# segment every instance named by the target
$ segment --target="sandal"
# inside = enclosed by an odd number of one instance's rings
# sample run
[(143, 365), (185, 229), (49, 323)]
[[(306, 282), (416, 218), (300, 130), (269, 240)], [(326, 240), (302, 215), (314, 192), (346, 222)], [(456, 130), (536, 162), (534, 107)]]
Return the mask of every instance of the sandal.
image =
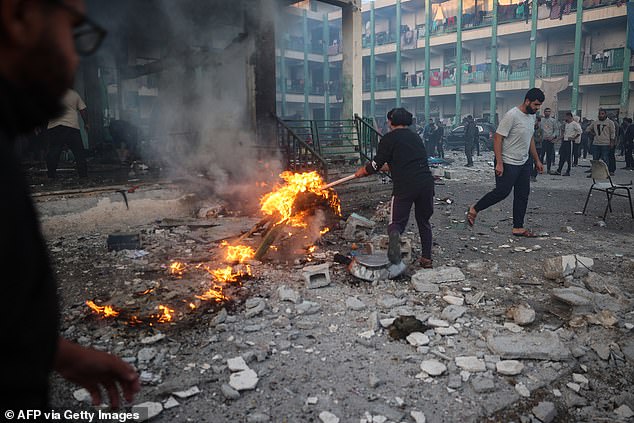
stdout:
[(535, 238), (539, 236), (527, 229), (524, 230), (524, 231), (516, 233), (513, 233), (513, 236), (520, 237)]
[(467, 219), (469, 226), (474, 226), (475, 220), (477, 216), (477, 212), (472, 212), (472, 206), (469, 206), (469, 207), (466, 213)]

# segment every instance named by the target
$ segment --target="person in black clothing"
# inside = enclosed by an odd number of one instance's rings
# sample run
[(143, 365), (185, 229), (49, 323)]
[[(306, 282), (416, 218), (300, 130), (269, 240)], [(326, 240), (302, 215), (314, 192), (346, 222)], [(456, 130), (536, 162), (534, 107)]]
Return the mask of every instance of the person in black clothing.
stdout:
[(435, 124), (435, 128), (432, 135), (434, 140), (434, 145), (437, 151), (437, 157), (444, 158), (443, 140), (444, 132), (444, 126), (438, 119)]
[(358, 177), (364, 177), (389, 168), (392, 174), (393, 187), (390, 222), (388, 228), (389, 241), (388, 258), (394, 264), (401, 263), (400, 242), (400, 236), (406, 228), (412, 205), (415, 205), (415, 215), (421, 240), (422, 250), (420, 264), (425, 268), (432, 268), (431, 252), (432, 244), (432, 232), (429, 220), (433, 214), (434, 180), (428, 165), (427, 154), (425, 147), (419, 136), (408, 129), (413, 115), (403, 108), (397, 108), (392, 111), (390, 125), (392, 130), (382, 138), (378, 146), (378, 150), (374, 160), (359, 168), (355, 174)]
[(634, 144), (634, 124), (631, 123), (632, 119), (628, 118), (623, 119), (628, 119), (629, 124), (623, 136), (624, 150), (625, 166), (621, 169), (630, 170), (634, 170), (634, 160), (633, 156)]
[[(94, 51), (105, 32), (85, 18), (83, 0), (47, 1), (28, 1), (0, 0), (0, 119), (0, 199), (0, 220), (4, 223), (0, 235), (0, 267), (18, 269), (20, 278), (3, 278), (2, 290), (5, 301), (0, 309), (0, 331), (4, 340), (0, 355), (3, 371), (0, 380), (0, 413), (6, 417), (5, 410), (44, 409), (48, 407), (49, 376), (53, 369), (66, 379), (82, 386), (90, 392), (94, 404), (101, 403), (101, 388), (107, 392), (112, 407), (119, 407), (119, 388), (129, 402), (139, 389), (138, 375), (131, 366), (111, 354), (80, 346), (61, 337), (59, 333), (59, 313), (55, 279), (28, 186), (13, 148), (16, 137), (31, 131), (62, 112), (61, 97), (72, 85), (78, 60), (74, 39), (80, 52)], [(86, 24), (81, 33), (72, 33), (81, 24)], [(84, 42), (86, 34), (93, 41), (91, 46)]]
[(473, 151), (474, 143), (478, 144), (478, 129), (472, 116), (468, 115), (464, 122), (464, 131), (465, 153), (467, 160), (466, 167), (473, 167)]

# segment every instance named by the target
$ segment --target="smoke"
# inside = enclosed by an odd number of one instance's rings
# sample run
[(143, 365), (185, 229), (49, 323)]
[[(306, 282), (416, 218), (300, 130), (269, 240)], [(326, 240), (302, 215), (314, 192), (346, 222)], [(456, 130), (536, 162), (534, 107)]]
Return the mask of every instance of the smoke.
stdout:
[[(275, 180), (281, 166), (278, 162), (266, 163), (265, 170), (257, 157), (254, 106), (254, 71), (252, 57), (256, 34), (254, 24), (258, 8), (254, 0), (178, 0), (147, 0), (100, 2), (88, 2), (89, 10), (110, 33), (99, 55), (103, 64), (122, 70), (118, 81), (120, 118), (140, 128), (144, 139), (141, 155), (143, 160), (159, 163), (169, 177), (190, 181), (195, 190), (226, 197), (259, 198), (255, 182)], [(134, 92), (140, 86), (149, 85), (150, 80), (157, 96), (136, 97)]]

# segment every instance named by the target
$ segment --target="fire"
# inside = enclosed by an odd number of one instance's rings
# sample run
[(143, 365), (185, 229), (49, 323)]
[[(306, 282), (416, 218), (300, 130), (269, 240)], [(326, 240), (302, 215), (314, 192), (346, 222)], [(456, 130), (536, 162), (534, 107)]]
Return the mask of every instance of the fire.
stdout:
[(313, 246), (308, 247), (307, 249), (308, 253), (312, 253), (316, 250), (316, 246), (313, 245)]
[(242, 263), (253, 258), (255, 254), (254, 249), (248, 246), (239, 245), (235, 246), (227, 245), (227, 250), (226, 261), (232, 263)]
[(233, 266), (227, 266), (227, 267), (215, 269), (211, 269), (207, 267), (206, 270), (219, 282), (236, 282), (239, 277), (251, 275), (251, 271), (250, 266), (246, 266), (244, 271), (234, 271)]
[(108, 305), (104, 306), (99, 306), (95, 304), (92, 300), (88, 300), (87, 302), (86, 300), (86, 306), (87, 305), (98, 314), (102, 314), (104, 318), (113, 317), (119, 316), (119, 312), (113, 309), (112, 306)]
[(168, 307), (163, 305), (159, 305), (158, 308), (161, 313), (162, 311), (162, 314), (158, 316), (158, 317), (157, 321), (161, 323), (169, 322), (172, 321), (173, 317), (173, 313), (175, 313), (175, 310), (171, 309)]
[(327, 200), (331, 208), (339, 214), (341, 213), (339, 198), (333, 190), (322, 190), (323, 180), (317, 172), (294, 173), (286, 171), (279, 175), (286, 183), (285, 185), (277, 186), (276, 189), (264, 195), (260, 201), (262, 213), (272, 216), (279, 216), (278, 223), (288, 223), (294, 226), (305, 227), (306, 223), (304, 221), (305, 213), (296, 213), (293, 209), (294, 203), (299, 193), (309, 192)]
[(207, 291), (201, 295), (195, 297), (204, 301), (208, 301), (223, 302), (228, 300), (228, 297), (224, 295), (222, 286), (215, 285)]
[(181, 262), (175, 261), (169, 267), (169, 272), (174, 275), (181, 276), (184, 274), (186, 268), (185, 264)]
[(331, 230), (327, 227), (326, 227), (320, 231), (320, 236), (322, 236)]

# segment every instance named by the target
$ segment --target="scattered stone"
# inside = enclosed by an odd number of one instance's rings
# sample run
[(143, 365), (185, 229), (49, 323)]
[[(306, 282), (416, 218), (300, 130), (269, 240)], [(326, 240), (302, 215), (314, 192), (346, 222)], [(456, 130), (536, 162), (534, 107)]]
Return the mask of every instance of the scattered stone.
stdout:
[(172, 394), (177, 397), (181, 399), (189, 398), (190, 397), (198, 394), (202, 391), (196, 386), (194, 386), (184, 391), (180, 391), (174, 392)]
[(574, 392), (579, 393), (581, 389), (581, 386), (578, 384), (573, 382), (569, 382), (565, 385), (569, 388), (574, 391)]
[(306, 400), (306, 404), (309, 405), (316, 405), (318, 402), (318, 397), (308, 397)]
[(174, 397), (170, 396), (164, 403), (163, 406), (165, 410), (170, 409), (180, 405), (180, 404)]
[(521, 396), (526, 398), (530, 397), (531, 394), (529, 389), (528, 389), (522, 382), (518, 383), (514, 386), (515, 391)]
[(77, 390), (73, 391), (73, 396), (76, 401), (89, 403), (91, 400), (91, 395), (86, 389), (82, 388)]
[(226, 399), (233, 400), (240, 398), (240, 393), (229, 385), (229, 384), (224, 383), (226, 384), (222, 384), (221, 388), (221, 392)]
[(557, 415), (557, 411), (555, 405), (551, 402), (544, 402), (546, 401), (540, 403), (531, 409), (533, 413), (537, 419), (544, 423), (550, 423), (555, 419)]
[(357, 229), (360, 228), (371, 229), (375, 227), (375, 222), (360, 215), (356, 213), (352, 213), (348, 218), (342, 235), (343, 238), (349, 241), (353, 241), (357, 240)]
[(317, 265), (311, 266), (307, 266), (303, 268), (303, 275), (306, 282), (307, 288), (312, 289), (316, 289), (328, 286), (331, 282), (329, 267), (328, 263), (324, 263)]
[(510, 331), (514, 333), (519, 333), (523, 331), (523, 328), (520, 326), (514, 323), (509, 322), (505, 322), (503, 326)]
[(512, 318), (516, 324), (521, 326), (530, 324), (534, 322), (536, 315), (535, 311), (529, 304), (523, 303), (511, 307), (507, 310), (506, 315), (508, 318)]
[(544, 275), (547, 279), (555, 280), (563, 278), (573, 275), (577, 277), (583, 276), (589, 272), (594, 265), (594, 261), (590, 258), (585, 257), (578, 255), (563, 255), (565, 256), (554, 257), (550, 257), (545, 260), (543, 265)]
[(300, 302), (301, 298), (300, 294), (296, 291), (288, 287), (284, 286), (280, 286), (277, 290), (277, 293), (280, 301), (288, 301), (296, 304)]
[(137, 354), (137, 359), (139, 363), (146, 363), (150, 361), (155, 358), (158, 352), (156, 348), (150, 347), (145, 347), (140, 350)]
[(587, 386), (589, 383), (589, 381), (584, 375), (576, 373), (573, 373), (572, 376), (573, 376), (573, 380), (574, 382), (583, 386)]
[(140, 417), (138, 421), (144, 421), (149, 420), (155, 417), (160, 414), (163, 410), (162, 404), (155, 402), (145, 402), (132, 406), (131, 411), (133, 413), (138, 413)]
[(211, 322), (210, 325), (214, 327), (225, 322), (228, 316), (228, 314), (225, 308), (223, 307), (214, 317)]
[(443, 320), (432, 317), (430, 317), (427, 321), (428, 325), (434, 328), (441, 327), (448, 327), (451, 325), (445, 320)]
[(296, 304), (295, 309), (298, 314), (309, 315), (315, 314), (321, 310), (321, 308), (320, 304), (313, 302), (304, 300), (301, 304)]
[(608, 360), (610, 356), (610, 346), (604, 343), (595, 343), (591, 345), (591, 347), (597, 354), (602, 360)]
[(441, 318), (447, 321), (452, 322), (456, 322), (454, 321), (460, 317), (466, 312), (467, 308), (460, 305), (449, 305), (443, 309), (441, 314)]
[(253, 369), (248, 369), (238, 372), (234, 373), (230, 375), (230, 380), (229, 385), (233, 388), (238, 391), (255, 389), (259, 379), (257, 374)]
[(469, 294), (471, 295), (466, 295), (465, 300), (466, 304), (469, 305), (475, 305), (479, 303), (484, 297), (484, 292), (478, 292), (480, 293)]
[(438, 376), (443, 374), (448, 368), (442, 363), (436, 360), (424, 360), (420, 366), (422, 370), (431, 376)]
[(380, 385), (382, 381), (377, 377), (375, 373), (371, 373), (369, 376), (369, 385), (371, 388), (375, 388), (379, 386)]
[(553, 289), (552, 294), (554, 298), (567, 304), (574, 307), (589, 306), (593, 303), (594, 294), (584, 288), (572, 286), (567, 288), (561, 288)]
[(406, 339), (411, 345), (416, 346), (421, 346), (428, 345), (430, 341), (429, 337), (426, 335), (422, 333), (418, 332), (413, 332), (407, 336)]
[(390, 295), (385, 295), (378, 301), (378, 305), (383, 308), (391, 309), (392, 308), (404, 305), (407, 303), (407, 298), (398, 298), (394, 296)]
[(504, 359), (529, 359), (559, 361), (568, 359), (571, 355), (570, 349), (563, 343), (555, 333), (547, 331), (537, 334), (518, 334), (494, 336), (487, 337), (487, 344), (490, 350)]
[(455, 327), (451, 326), (446, 328), (444, 327), (440, 327), (434, 328), (434, 331), (438, 334), (442, 336), (450, 336), (458, 334), (459, 332)]
[(246, 300), (245, 305), (246, 309), (245, 314), (246, 319), (254, 317), (259, 314), (264, 310), (266, 306), (266, 301), (262, 298), (257, 297), (253, 297)]
[(237, 357), (227, 359), (227, 365), (230, 371), (234, 372), (239, 371), (241, 371), (249, 369), (249, 367), (245, 361), (243, 357), (239, 356)]
[(166, 337), (166, 335), (162, 333), (158, 333), (157, 335), (145, 337), (141, 339), (141, 343), (144, 344), (153, 344), (158, 342)]
[(322, 411), (319, 415), (319, 419), (324, 423), (339, 423), (340, 419), (335, 415), (334, 414), (327, 411)]
[(440, 287), (436, 284), (430, 282), (426, 282), (418, 280), (416, 280), (412, 277), (411, 283), (416, 291), (422, 293), (430, 293), (434, 294), (439, 292), (440, 291)]
[(366, 308), (366, 305), (361, 300), (356, 297), (348, 297), (346, 300), (346, 307), (351, 310), (358, 311), (360, 311)]
[(410, 416), (414, 419), (415, 423), (426, 423), (426, 418), (424, 413), (420, 411), (415, 410), (411, 410), (413, 411), (410, 411)]
[(617, 415), (625, 419), (630, 419), (628, 418), (634, 417), (634, 411), (627, 405), (624, 404), (622, 405), (613, 411), (617, 414)]
[(491, 392), (495, 390), (495, 385), (493, 380), (489, 378), (481, 376), (476, 376), (471, 380), (471, 384), (475, 392), (482, 393)]
[(455, 267), (441, 267), (434, 269), (421, 269), (414, 274), (411, 279), (413, 283), (420, 282), (439, 284), (450, 282), (459, 282), (465, 280), (465, 276), (459, 268)]
[(462, 387), (462, 377), (459, 375), (454, 374), (449, 376), (448, 384), (447, 386), (452, 389), (458, 389)]
[(484, 372), (487, 370), (484, 360), (479, 359), (475, 356), (464, 356), (460, 357), (456, 357), (455, 362), (458, 367), (462, 369), (472, 373), (479, 372)]
[(515, 360), (504, 360), (496, 362), (496, 368), (497, 372), (503, 375), (511, 376), (521, 374), (524, 368), (524, 364), (519, 361)]
[(464, 298), (450, 295), (446, 295), (442, 297), (444, 301), (451, 305), (462, 306), (464, 303)]
[(562, 226), (561, 229), (562, 232), (567, 233), (572, 233), (576, 231), (570, 226)]

